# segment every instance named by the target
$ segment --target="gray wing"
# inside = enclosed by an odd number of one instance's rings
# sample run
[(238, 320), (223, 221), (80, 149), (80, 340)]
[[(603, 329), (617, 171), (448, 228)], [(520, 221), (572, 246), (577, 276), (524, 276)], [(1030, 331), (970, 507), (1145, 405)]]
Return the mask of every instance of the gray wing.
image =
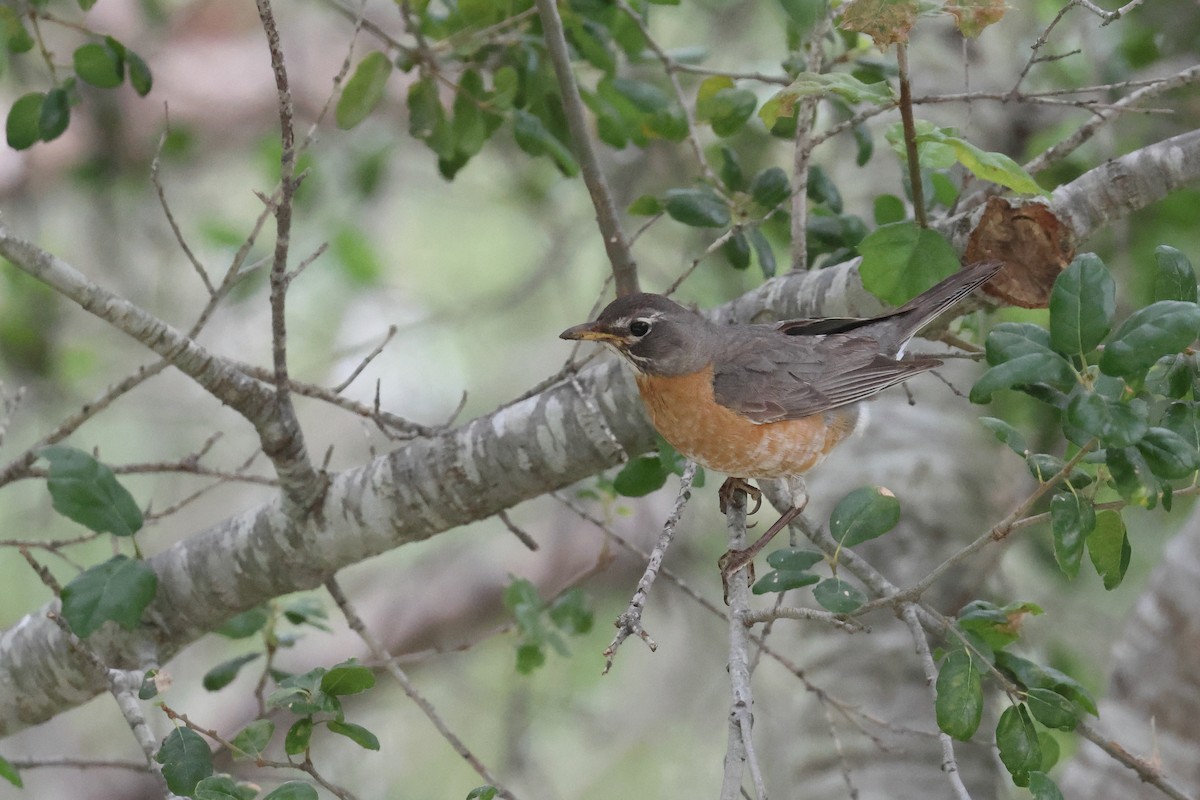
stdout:
[(785, 336), (776, 331), (743, 329), (746, 334), (729, 343), (714, 369), (713, 388), (716, 401), (758, 423), (806, 417), (868, 398), (919, 373), (941, 365), (940, 361), (932, 358), (896, 359), (880, 353), (880, 343), (870, 336), (847, 334), (804, 336)]

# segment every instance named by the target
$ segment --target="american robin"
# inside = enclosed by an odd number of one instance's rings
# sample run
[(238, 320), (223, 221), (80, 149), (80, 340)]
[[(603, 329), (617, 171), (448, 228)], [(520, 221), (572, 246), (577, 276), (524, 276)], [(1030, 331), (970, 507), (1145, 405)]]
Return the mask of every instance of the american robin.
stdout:
[(559, 335), (564, 339), (597, 341), (611, 346), (635, 369), (637, 386), (654, 426), (677, 451), (705, 467), (731, 476), (722, 489), (723, 502), (731, 489), (747, 487), (743, 479), (787, 479), (793, 505), (751, 548), (726, 554), (721, 563), (726, 577), (752, 561), (765, 544), (799, 514), (806, 501), (802, 476), (866, 421), (861, 401), (943, 363), (932, 357), (903, 357), (908, 342), (922, 328), (988, 280), (1002, 267), (997, 261), (969, 265), (893, 311), (873, 318), (802, 319), (772, 324), (719, 325), (659, 294), (637, 293), (617, 298), (592, 322), (574, 326)]

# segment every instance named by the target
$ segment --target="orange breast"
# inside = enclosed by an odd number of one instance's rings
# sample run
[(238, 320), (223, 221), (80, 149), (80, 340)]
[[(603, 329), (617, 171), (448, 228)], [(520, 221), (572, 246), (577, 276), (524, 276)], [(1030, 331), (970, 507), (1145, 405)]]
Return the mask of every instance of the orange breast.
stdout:
[(638, 374), (635, 381), (654, 425), (666, 440), (681, 453), (708, 468), (733, 476), (748, 478), (777, 478), (804, 473), (819, 463), (834, 446), (853, 432), (858, 419), (858, 409), (852, 406), (798, 419), (758, 424), (715, 402), (712, 387), (712, 367), (686, 376), (667, 377)]

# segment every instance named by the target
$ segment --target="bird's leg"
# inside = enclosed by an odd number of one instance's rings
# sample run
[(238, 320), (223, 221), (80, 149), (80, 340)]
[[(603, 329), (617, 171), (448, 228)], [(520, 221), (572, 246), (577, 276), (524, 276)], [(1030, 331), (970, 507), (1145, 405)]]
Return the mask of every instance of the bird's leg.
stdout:
[(775, 536), (792, 522), (803, 510), (807, 503), (807, 497), (799, 503), (794, 505), (785, 512), (781, 516), (760, 538), (747, 548), (727, 551), (719, 560), (718, 564), (721, 570), (723, 582), (727, 582), (728, 578), (743, 568), (752, 563), (754, 559), (771, 540)]
[(761, 508), (762, 498), (762, 492), (743, 478), (735, 477), (728, 477), (718, 490), (719, 508), (721, 513), (725, 514), (732, 501), (734, 493), (741, 491), (756, 502), (753, 509), (747, 511), (748, 516), (754, 514)]

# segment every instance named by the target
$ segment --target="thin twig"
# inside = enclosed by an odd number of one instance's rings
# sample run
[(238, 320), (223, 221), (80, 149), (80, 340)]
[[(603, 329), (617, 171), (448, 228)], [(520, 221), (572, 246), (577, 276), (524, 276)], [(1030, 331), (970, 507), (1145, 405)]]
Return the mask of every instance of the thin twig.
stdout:
[(927, 227), (927, 223), (918, 149), (916, 138), (915, 123), (913, 115), (908, 61), (906, 44), (899, 41), (896, 45), (900, 95), (899, 102), (907, 160), (908, 173), (911, 186), (911, 195), (914, 208), (914, 218), (918, 226), (922, 228)]
[(486, 781), (498, 790), (498, 796), (512, 800), (516, 800), (512, 792), (502, 786), (489, 768), (478, 759), (474, 754), (448, 726), (429, 701), (419, 692), (395, 659), (366, 626), (334, 577), (330, 577), (324, 585), (346, 619), (349, 626), (365, 643), (375, 659), (389, 672), (405, 693), (421, 710), (451, 747)]
[(189, 246), (175, 218), (165, 194), (165, 190), (160, 179), (159, 171), (162, 151), (169, 131), (164, 131), (160, 137), (150, 169), (151, 179), (162, 209), (176, 241), (204, 285), (210, 297), (216, 293), (216, 289), (212, 283), (206, 270)]
[(567, 120), (585, 183), (597, 214), (597, 222), (614, 276), (618, 296), (639, 292), (637, 267), (620, 224), (617, 208), (593, 146), (581, 96), (573, 74), (562, 22), (554, 0), (535, 0), (542, 21), (544, 36), (560, 89), (563, 110)]
[(536, 551), (540, 548), (532, 536), (514, 523), (505, 511), (500, 511), (497, 516), (509, 531), (514, 534), (522, 544), (531, 551)]
[(333, 387), (331, 391), (337, 394), (343, 392), (384, 349), (395, 335), (397, 331), (397, 326), (393, 324), (389, 326), (388, 330), (384, 339), (369, 353), (365, 356), (345, 380)]

